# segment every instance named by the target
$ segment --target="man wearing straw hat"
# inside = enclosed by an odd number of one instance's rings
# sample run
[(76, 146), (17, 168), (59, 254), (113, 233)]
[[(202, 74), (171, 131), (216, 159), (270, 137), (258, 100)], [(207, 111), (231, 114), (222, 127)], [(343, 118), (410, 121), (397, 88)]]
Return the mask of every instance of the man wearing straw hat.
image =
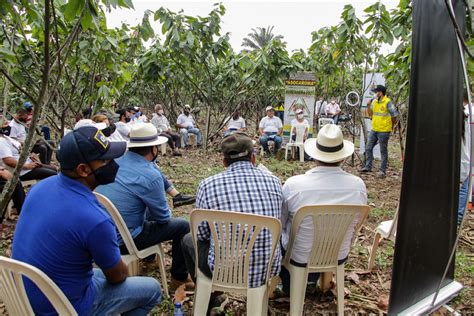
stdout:
[[(152, 246), (164, 241), (173, 240), (172, 246), (171, 287), (175, 289), (184, 283), (189, 290), (195, 285), (190, 281), (181, 248), (181, 240), (190, 230), (188, 221), (181, 218), (173, 218), (172, 213), (166, 199), (162, 174), (155, 163), (159, 152), (158, 146), (167, 142), (167, 138), (158, 135), (157, 129), (150, 123), (133, 124), (130, 133), (130, 139), (128, 143), (128, 151), (122, 158), (117, 160), (120, 167), (115, 182), (107, 185), (98, 187), (97, 191), (110, 199), (120, 212), (139, 250)], [(119, 237), (122, 252), (127, 252), (123, 242)]]
[[(293, 218), (295, 214), (301, 207), (309, 205), (367, 204), (367, 192), (364, 182), (358, 177), (343, 171), (340, 165), (347, 157), (351, 156), (354, 150), (354, 143), (343, 139), (342, 131), (337, 125), (327, 124), (319, 132), (317, 138), (308, 139), (304, 145), (305, 152), (316, 161), (316, 167), (301, 175), (291, 177), (284, 183), (283, 190), (282, 223), (282, 246), (286, 250)], [(302, 223), (295, 241), (290, 263), (302, 267), (306, 266), (312, 246), (313, 236), (313, 224), (311, 218), (306, 218)], [(341, 265), (347, 259), (356, 222), (350, 228), (342, 244), (338, 258)], [(287, 269), (282, 267), (281, 277), (285, 294), (289, 294), (290, 284), (290, 277)], [(320, 274), (310, 274), (312, 280), (316, 281)]]

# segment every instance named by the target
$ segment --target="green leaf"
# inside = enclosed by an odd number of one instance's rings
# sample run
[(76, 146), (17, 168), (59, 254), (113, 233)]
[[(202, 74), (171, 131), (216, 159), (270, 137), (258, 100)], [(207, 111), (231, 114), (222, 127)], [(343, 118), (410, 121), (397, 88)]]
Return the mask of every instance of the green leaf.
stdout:
[(121, 75), (122, 79), (126, 82), (130, 82), (132, 79), (131, 73), (129, 71), (125, 70), (123, 70)]
[(67, 21), (71, 21), (78, 16), (84, 7), (85, 3), (85, 0), (69, 0), (65, 8), (65, 10), (64, 15)]
[(187, 35), (187, 39), (186, 39), (189, 46), (192, 47), (193, 47), (195, 38), (194, 39), (194, 35), (190, 32), (188, 32)]

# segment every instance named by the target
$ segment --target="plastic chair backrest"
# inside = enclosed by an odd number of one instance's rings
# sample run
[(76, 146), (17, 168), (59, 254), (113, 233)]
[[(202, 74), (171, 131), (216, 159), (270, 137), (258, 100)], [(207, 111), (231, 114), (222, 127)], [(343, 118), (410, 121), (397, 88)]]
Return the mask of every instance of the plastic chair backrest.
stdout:
[(12, 259), (0, 256), (0, 298), (6, 306), (7, 312), (11, 315), (34, 315), (33, 311), (24, 287), (23, 276), (30, 280), (39, 288), (55, 309), (59, 315), (77, 315), (77, 313), (72, 305), (64, 294), (56, 284), (44, 273), (37, 268), (28, 264)]
[(290, 137), (290, 143), (301, 144), (303, 143), (304, 139), (305, 132), (307, 127), (305, 125), (299, 124), (294, 127), (294, 129), (296, 134), (296, 138), (294, 142), (292, 139), (292, 137)]
[(135, 255), (139, 252), (134, 242), (129, 230), (122, 217), (119, 211), (109, 199), (103, 195), (96, 192), (93, 192), (98, 200), (105, 208), (109, 214), (112, 218), (117, 229), (123, 240), (129, 254), (131, 255)]
[(396, 212), (395, 212), (391, 227), (390, 226), (389, 235), (388, 233), (389, 238), (395, 236), (396, 228), (397, 230), (398, 216), (398, 209), (399, 211), (398, 207)]
[(258, 235), (266, 228), (272, 236), (271, 255), (267, 267), (266, 283), (269, 279), (274, 256), (274, 253), (280, 239), (281, 229), (281, 224), (279, 220), (273, 217), (235, 212), (225, 211), (197, 209), (191, 212), (190, 219), (192, 234), (195, 245), (196, 253), (196, 258), (198, 258), (197, 247), (197, 236), (198, 226), (203, 222), (207, 222), (211, 232), (212, 240), (214, 247), (214, 257), (213, 284), (240, 289), (248, 289), (249, 260)]
[(285, 262), (287, 265), (291, 257), (292, 249), (302, 221), (308, 216), (312, 217), (314, 230), (312, 250), (308, 259), (308, 267), (313, 269), (322, 268), (336, 267), (338, 262), (338, 255), (345, 236), (351, 224), (358, 218), (358, 223), (354, 230), (354, 237), (369, 213), (369, 206), (363, 205), (311, 205), (300, 208), (296, 213), (293, 219)]

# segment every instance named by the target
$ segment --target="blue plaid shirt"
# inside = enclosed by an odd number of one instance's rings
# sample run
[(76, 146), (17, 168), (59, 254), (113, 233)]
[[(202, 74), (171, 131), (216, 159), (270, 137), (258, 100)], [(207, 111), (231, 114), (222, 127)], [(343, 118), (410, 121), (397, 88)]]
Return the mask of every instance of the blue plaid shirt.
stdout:
[[(274, 217), (281, 220), (282, 188), (279, 179), (255, 167), (249, 162), (242, 161), (231, 164), (225, 171), (204, 180), (200, 183), (197, 193), (196, 208), (203, 209), (225, 210)], [(271, 235), (268, 229), (264, 229), (257, 238), (249, 262), (249, 286), (253, 288), (263, 286), (271, 253)], [(200, 241), (210, 241), (211, 235), (208, 224), (204, 222), (199, 225), (197, 236)], [(280, 247), (277, 246), (271, 270), (271, 276), (277, 275), (280, 269), (281, 257)], [(208, 260), (209, 267), (214, 270), (214, 248), (212, 240)]]

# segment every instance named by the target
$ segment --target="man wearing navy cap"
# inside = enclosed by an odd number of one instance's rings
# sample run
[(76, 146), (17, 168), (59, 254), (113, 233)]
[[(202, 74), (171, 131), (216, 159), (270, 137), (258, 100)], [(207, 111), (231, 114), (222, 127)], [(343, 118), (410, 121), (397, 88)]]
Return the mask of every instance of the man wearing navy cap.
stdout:
[[(119, 167), (113, 160), (123, 155), (126, 149), (126, 142), (109, 142), (99, 129), (88, 126), (77, 129), (66, 135), (60, 143), (58, 157), (61, 167), (61, 173), (40, 182), (29, 193), (22, 210), (14, 236), (12, 254), (13, 258), (30, 264), (45, 272), (59, 287), (70, 301), (79, 315), (99, 315), (122, 314), (145, 315), (162, 300), (160, 285), (155, 279), (146, 277), (128, 277), (128, 270), (120, 255), (115, 227), (112, 220), (96, 199), (92, 191), (99, 185), (114, 182)], [(54, 314), (54, 309), (37, 287), (28, 280), (25, 280), (25, 287), (35, 314)], [(93, 262), (101, 269), (93, 269)]]

